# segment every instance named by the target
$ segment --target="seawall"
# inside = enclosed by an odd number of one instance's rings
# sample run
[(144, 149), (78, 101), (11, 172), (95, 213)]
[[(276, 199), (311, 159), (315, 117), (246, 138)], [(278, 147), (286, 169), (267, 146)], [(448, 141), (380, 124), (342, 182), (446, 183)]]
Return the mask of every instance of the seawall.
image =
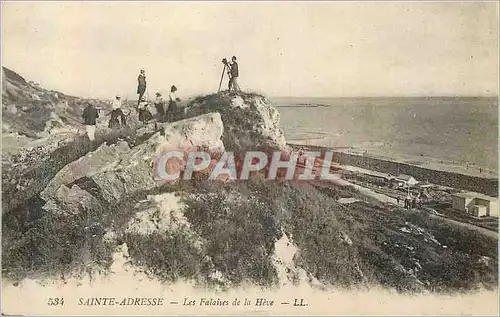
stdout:
[[(498, 179), (484, 178), (444, 171), (431, 169), (405, 163), (386, 160), (365, 156), (345, 153), (333, 150), (333, 161), (337, 162), (340, 164), (354, 166), (374, 171), (385, 173), (389, 173), (393, 175), (404, 174), (410, 175), (421, 181), (427, 181), (431, 183), (485, 194), (494, 197), (498, 197)], [(300, 147), (322, 152), (329, 150), (328, 148), (316, 146), (306, 146), (290, 144), (294, 148)]]

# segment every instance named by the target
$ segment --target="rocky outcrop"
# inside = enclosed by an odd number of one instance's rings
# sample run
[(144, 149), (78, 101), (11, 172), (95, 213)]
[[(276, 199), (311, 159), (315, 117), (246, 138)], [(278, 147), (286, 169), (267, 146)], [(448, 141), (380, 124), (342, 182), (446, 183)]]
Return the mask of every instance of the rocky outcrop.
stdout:
[[(124, 140), (112, 145), (103, 144), (96, 150), (70, 163), (60, 170), (41, 193), (40, 197), (50, 205), (57, 204), (72, 206), (70, 196), (58, 195), (62, 191), (66, 190), (68, 186), (86, 177), (106, 203), (115, 204), (135, 193), (147, 191), (162, 185), (155, 178), (153, 167), (154, 160), (165, 151), (184, 149), (206, 149), (214, 151), (224, 150), (224, 145), (221, 140), (223, 129), (222, 122), (219, 113), (212, 113), (193, 118), (182, 120), (173, 124), (166, 124), (160, 127), (159, 131), (140, 144), (131, 148)], [(69, 213), (74, 212), (68, 209)]]
[(98, 210), (100, 205), (99, 200), (88, 192), (81, 189), (78, 185), (74, 185), (70, 188), (62, 184), (58, 189), (53, 198), (49, 200), (43, 207), (43, 209), (49, 212), (61, 214), (74, 214), (84, 211)]
[(110, 203), (114, 203), (118, 202), (128, 195), (130, 195), (136, 192), (149, 190), (159, 185), (153, 176), (153, 156), (158, 145), (166, 140), (158, 132), (145, 142), (131, 149), (120, 157), (119, 161), (108, 165), (96, 173), (87, 176), (97, 184), (103, 197)]
[(111, 164), (107, 167), (99, 172), (89, 176), (99, 187), (104, 197), (110, 202), (117, 202), (125, 196), (138, 191), (146, 191), (161, 185), (155, 178), (153, 167), (155, 159), (166, 150), (193, 149), (224, 150), (224, 145), (220, 139), (222, 135), (223, 127), (220, 115), (215, 113), (184, 120), (169, 125), (165, 125), (163, 134), (161, 131), (155, 134), (143, 143), (131, 149), (122, 155), (120, 161), (116, 164)]
[(158, 147), (158, 151), (176, 149), (182, 149), (192, 147), (198, 147), (206, 149), (210, 151), (224, 151), (224, 144), (221, 139), (224, 132), (224, 124), (223, 124), (220, 113), (211, 113), (199, 116), (170, 123), (159, 124), (163, 129), (165, 141)]
[(61, 169), (40, 194), (40, 197), (46, 201), (53, 197), (57, 191), (61, 186), (69, 184), (85, 176), (90, 176), (99, 172), (100, 171), (109, 169), (111, 165), (116, 164), (121, 160), (121, 156), (130, 151), (130, 149), (127, 143), (122, 141), (112, 145), (102, 144), (96, 151), (91, 152), (75, 161), (72, 162)]
[(199, 115), (203, 113), (216, 112), (220, 113), (224, 126), (223, 141), (227, 149), (232, 151), (249, 150), (257, 150), (269, 148), (282, 149), (288, 149), (284, 135), (279, 126), (279, 122), (280, 118), (279, 114), (270, 101), (261, 95), (241, 93), (231, 94), (223, 92), (221, 93), (197, 98), (187, 105), (186, 112), (186, 116), (190, 117)]

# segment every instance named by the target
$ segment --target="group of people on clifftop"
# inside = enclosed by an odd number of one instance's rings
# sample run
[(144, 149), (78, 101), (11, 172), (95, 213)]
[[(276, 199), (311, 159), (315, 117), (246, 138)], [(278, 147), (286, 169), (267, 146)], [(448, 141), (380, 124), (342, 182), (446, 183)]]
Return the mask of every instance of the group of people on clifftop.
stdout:
[[(136, 109), (140, 122), (145, 123), (155, 118), (157, 122), (171, 122), (180, 117), (181, 113), (187, 111), (180, 106), (180, 100), (177, 96), (177, 87), (173, 84), (170, 89), (168, 104), (165, 101), (161, 92), (156, 92), (155, 96), (155, 100), (151, 102), (147, 97), (147, 83), (145, 70), (141, 69), (137, 79), (137, 89), (138, 99)], [(125, 114), (123, 110), (128, 106), (123, 103), (120, 95), (116, 95), (112, 103), (112, 108), (108, 125), (109, 128), (118, 128), (125, 127), (127, 123), (127, 117), (131, 113)], [(99, 117), (99, 109), (90, 103), (87, 103), (82, 115), (86, 128), (86, 132), (90, 140), (95, 140), (96, 120)], [(225, 66), (228, 70), (229, 81), (228, 90), (232, 92), (237, 92), (241, 91), (238, 81), (239, 73), (238, 65), (236, 56), (233, 56), (230, 63), (224, 62)], [(153, 103), (156, 113), (154, 117), (149, 108)]]
[[(178, 88), (173, 84), (170, 89), (168, 107), (161, 92), (156, 92), (154, 101), (152, 102), (156, 111), (156, 118), (158, 122), (171, 122), (179, 114), (180, 108), (179, 104), (180, 100), (176, 94)], [(145, 70), (141, 69), (138, 79), (138, 85), (137, 89), (138, 99), (137, 109), (139, 114), (139, 120), (142, 122), (146, 122), (152, 120), (153, 116), (149, 108), (151, 103), (145, 96), (147, 89)]]
[[(182, 110), (179, 104), (181, 100), (176, 96), (177, 88), (174, 84), (170, 88), (168, 107), (164, 99), (161, 92), (156, 92), (156, 97), (153, 102), (146, 99), (147, 84), (145, 70), (141, 69), (137, 79), (138, 83), (137, 89), (138, 99), (136, 109), (138, 113), (139, 121), (145, 123), (153, 119), (153, 116), (149, 108), (152, 103), (156, 109), (156, 120), (159, 122), (170, 122), (174, 120)], [(120, 95), (116, 95), (111, 104), (112, 108), (108, 125), (109, 128), (119, 128), (127, 126), (127, 116), (130, 115), (130, 111), (126, 115), (123, 108), (128, 108), (126, 103), (123, 102)], [(86, 132), (90, 140), (95, 140), (96, 121), (99, 116), (99, 110), (92, 103), (87, 103), (82, 115), (86, 128)]]

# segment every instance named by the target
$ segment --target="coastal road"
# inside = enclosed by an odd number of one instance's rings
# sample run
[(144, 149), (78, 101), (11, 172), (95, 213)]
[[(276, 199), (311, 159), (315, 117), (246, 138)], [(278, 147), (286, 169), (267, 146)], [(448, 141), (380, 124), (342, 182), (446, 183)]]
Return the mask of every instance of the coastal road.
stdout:
[(337, 184), (343, 186), (351, 186), (357, 190), (361, 193), (365, 195), (376, 199), (382, 202), (387, 203), (392, 203), (396, 205), (397, 205), (397, 200), (384, 194), (378, 193), (370, 189), (354, 184), (351, 183), (343, 179), (339, 179), (334, 181), (336, 185)]

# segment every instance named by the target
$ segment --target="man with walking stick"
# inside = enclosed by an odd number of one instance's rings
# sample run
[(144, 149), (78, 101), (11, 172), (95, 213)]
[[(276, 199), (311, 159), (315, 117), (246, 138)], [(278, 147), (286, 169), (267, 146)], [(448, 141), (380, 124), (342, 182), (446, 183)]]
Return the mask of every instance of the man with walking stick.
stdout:
[(138, 98), (138, 104), (140, 103), (143, 96), (146, 91), (146, 81), (145, 70), (143, 69), (141, 69), (137, 80), (138, 80), (137, 94), (139, 95)]

